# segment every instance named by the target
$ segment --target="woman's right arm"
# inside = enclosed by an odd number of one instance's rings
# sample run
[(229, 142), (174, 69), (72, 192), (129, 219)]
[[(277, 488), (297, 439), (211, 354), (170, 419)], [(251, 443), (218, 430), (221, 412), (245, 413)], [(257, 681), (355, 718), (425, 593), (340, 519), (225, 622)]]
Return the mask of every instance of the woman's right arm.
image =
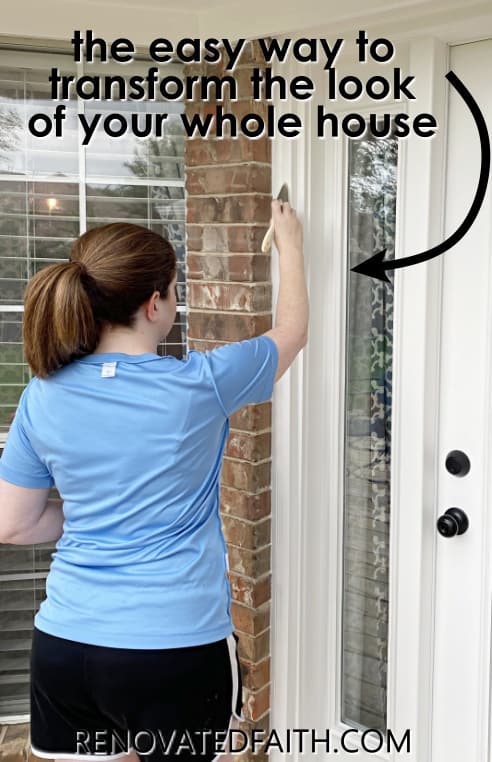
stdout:
[(297, 355), (307, 343), (308, 337), (309, 304), (304, 269), (302, 226), (294, 210), (288, 202), (282, 203), (275, 198), (271, 203), (275, 234), (275, 243), (279, 253), (279, 269), (280, 277), (274, 327), (261, 335), (267, 335), (276, 343), (279, 357), (275, 381), (279, 379), (290, 366)]

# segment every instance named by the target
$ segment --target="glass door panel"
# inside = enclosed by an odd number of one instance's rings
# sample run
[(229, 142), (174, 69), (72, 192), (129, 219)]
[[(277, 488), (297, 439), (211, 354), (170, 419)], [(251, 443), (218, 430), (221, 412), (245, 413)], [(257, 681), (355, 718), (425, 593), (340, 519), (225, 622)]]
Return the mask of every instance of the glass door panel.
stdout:
[(393, 320), (393, 283), (385, 283), (354, 272), (350, 269), (377, 252), (386, 249), (386, 259), (394, 258), (397, 176), (397, 140), (393, 137), (378, 139), (371, 137), (349, 141), (348, 182), (348, 253), (344, 473), (344, 513), (342, 634), (342, 721), (349, 725), (377, 729), (384, 732), (386, 725), (390, 494)]

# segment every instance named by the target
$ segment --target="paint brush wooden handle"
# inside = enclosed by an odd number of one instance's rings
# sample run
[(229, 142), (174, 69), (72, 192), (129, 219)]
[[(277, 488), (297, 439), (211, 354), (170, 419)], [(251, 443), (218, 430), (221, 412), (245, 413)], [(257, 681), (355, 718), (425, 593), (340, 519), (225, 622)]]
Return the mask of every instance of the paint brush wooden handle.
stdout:
[(274, 235), (274, 222), (272, 217), (268, 230), (263, 239), (261, 246), (261, 252), (266, 253), (271, 247)]

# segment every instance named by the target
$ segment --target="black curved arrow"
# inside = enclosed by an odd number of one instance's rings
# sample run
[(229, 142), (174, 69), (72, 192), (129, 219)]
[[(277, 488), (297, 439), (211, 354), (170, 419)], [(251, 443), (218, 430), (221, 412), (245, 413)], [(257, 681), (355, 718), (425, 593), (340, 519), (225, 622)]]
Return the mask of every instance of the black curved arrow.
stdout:
[(454, 246), (467, 232), (476, 219), (486, 193), (490, 171), (491, 155), (489, 134), (484, 118), (478, 105), (469, 91), (453, 71), (449, 71), (445, 76), (465, 101), (473, 116), (479, 133), (481, 148), (481, 166), (478, 186), (471, 206), (464, 220), (454, 233), (441, 243), (426, 251), (410, 256), (384, 262), (386, 248), (350, 270), (384, 281), (390, 282), (385, 270), (391, 270), (417, 264), (431, 259), (440, 255)]

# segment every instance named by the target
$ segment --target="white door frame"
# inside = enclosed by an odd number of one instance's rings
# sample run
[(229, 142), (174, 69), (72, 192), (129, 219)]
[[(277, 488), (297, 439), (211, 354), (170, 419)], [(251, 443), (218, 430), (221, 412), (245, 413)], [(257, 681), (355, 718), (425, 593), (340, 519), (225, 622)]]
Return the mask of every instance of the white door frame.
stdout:
[[(433, 761), (460, 762), (464, 759), (490, 761), (490, 740), (489, 693), (491, 685), (490, 659), (491, 637), (491, 586), (490, 561), (491, 535), (490, 500), (492, 493), (491, 393), (492, 364), (492, 195), (489, 188), (481, 213), (467, 234), (445, 258), (441, 326), (441, 379), (439, 442), (439, 515), (452, 506), (460, 506), (469, 517), (470, 526), (467, 532), (455, 542), (439, 537), (436, 571), (436, 610), (433, 725), (435, 729), (432, 751)], [(468, 108), (454, 91), (451, 95), (449, 121), (445, 236), (454, 231), (475, 191), (481, 160), (481, 150)], [(451, 57), (451, 66), (472, 89), (487, 124), (492, 125), (492, 102), (490, 84), (490, 65), (492, 61), (492, 34), (489, 40), (453, 47)], [(444, 466), (446, 454), (457, 448), (464, 450), (471, 459), (470, 473), (462, 479), (448, 473)], [(452, 732), (442, 731), (450, 722), (458, 727)]]
[[(336, 736), (349, 728), (336, 722), (341, 655), (340, 606), (342, 559), (343, 438), (346, 256), (345, 213), (346, 183), (346, 140), (315, 139), (310, 132), (310, 104), (289, 100), (277, 103), (277, 109), (300, 113), (307, 128), (298, 139), (273, 142), (272, 171), (273, 192), (286, 180), (291, 190), (291, 201), (303, 220), (306, 266), (311, 316), (308, 344), (276, 387), (273, 398), (272, 491), (272, 616), (271, 639), (272, 670), (270, 727), (286, 739), (286, 729), (314, 728), (319, 738), (329, 727), (333, 746), (341, 747)], [(431, 759), (434, 581), (437, 537), (436, 526), (438, 408), (442, 257), (428, 263), (396, 271), (393, 379), (395, 405), (393, 420), (392, 499), (391, 528), (390, 613), (388, 653), (388, 726), (398, 740), (410, 728), (411, 752), (404, 757), (412, 762)], [(434, 37), (408, 40), (406, 70), (415, 76), (416, 101), (408, 103), (408, 113), (429, 112), (437, 117), (440, 128), (433, 139), (413, 138), (399, 142), (399, 188), (395, 258), (423, 251), (443, 239), (443, 210), (444, 206), (448, 45)], [(318, 70), (290, 62), (274, 71), (288, 78), (303, 72), (315, 80), (318, 94), (322, 91)], [(384, 752), (358, 755), (356, 759), (400, 759)], [(272, 257), (274, 305), (278, 288), (277, 254)], [(352, 734), (346, 746), (360, 747), (360, 738)], [(292, 760), (310, 759), (309, 754), (292, 754)], [(284, 757), (272, 748), (270, 758), (280, 761)]]

